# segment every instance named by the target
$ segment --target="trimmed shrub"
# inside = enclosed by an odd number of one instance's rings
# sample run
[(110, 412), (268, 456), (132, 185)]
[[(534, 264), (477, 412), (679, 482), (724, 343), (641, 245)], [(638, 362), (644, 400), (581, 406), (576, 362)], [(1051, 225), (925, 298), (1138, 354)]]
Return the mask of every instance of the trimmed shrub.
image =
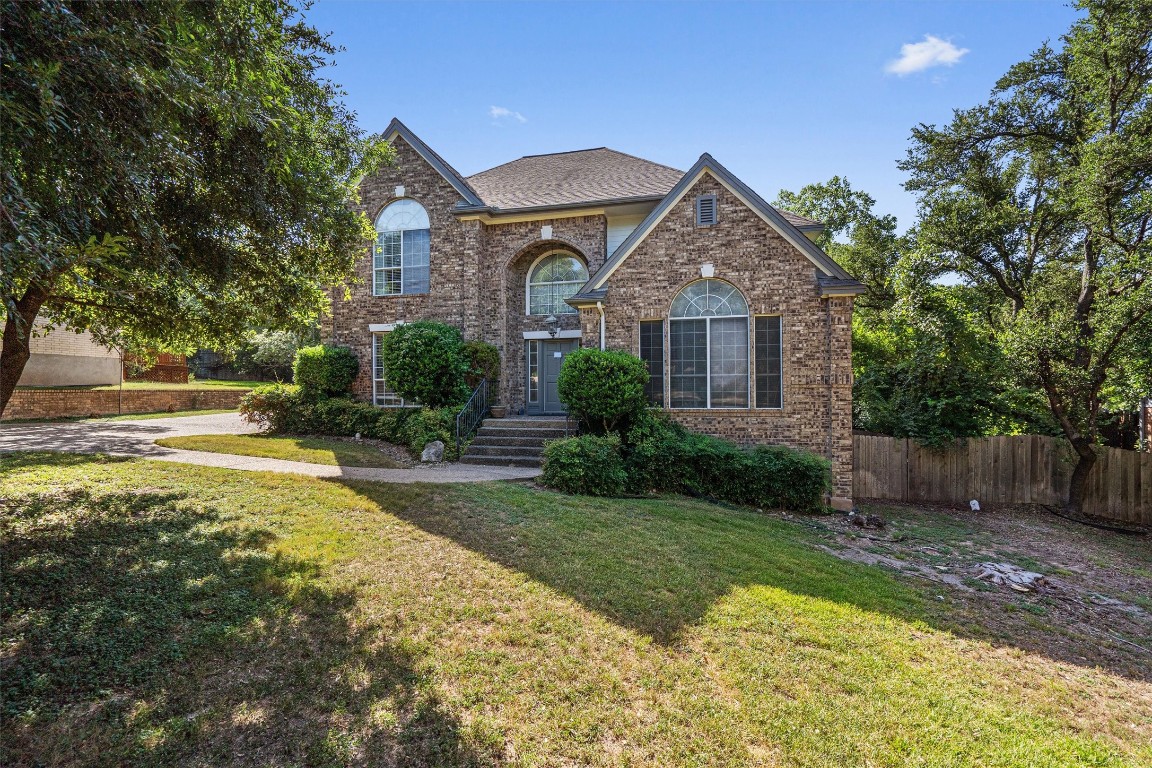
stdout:
[(651, 491), (681, 493), (718, 499), (759, 507), (789, 509), (795, 511), (818, 511), (821, 507), (830, 482), (830, 464), (823, 458), (811, 453), (780, 446), (767, 446), (745, 449), (722, 439), (690, 432), (672, 422), (662, 414), (647, 412), (637, 419), (627, 435), (625, 464), (628, 474), (628, 488), (640, 494)]
[(301, 394), (306, 398), (315, 400), (327, 397), (339, 397), (348, 395), (359, 368), (359, 362), (352, 350), (346, 347), (326, 345), (319, 345), (298, 349), (293, 364), (294, 383), (300, 387)]
[(620, 449), (621, 445), (619, 437), (613, 434), (605, 436), (588, 435), (552, 441), (545, 445), (542, 484), (566, 493), (596, 496), (618, 496), (624, 492), (627, 478)]
[(646, 409), (644, 388), (649, 376), (645, 363), (637, 357), (625, 352), (582, 348), (572, 352), (565, 359), (558, 378), (558, 392), (560, 399), (568, 408), (570, 413), (579, 419), (584, 430), (597, 434), (606, 434), (621, 427)]
[(481, 341), (473, 340), (463, 343), (463, 351), (468, 364), (468, 372), (466, 376), (467, 386), (473, 391), (479, 384), (482, 379), (487, 379), (493, 388), (498, 385), (501, 367), (501, 363), (498, 349), (494, 345)]
[(419, 321), (400, 325), (384, 337), (381, 353), (381, 362), (386, 372), (389, 385), (401, 398), (421, 403), (431, 409), (461, 404), (466, 401), (470, 393), (465, 380), (468, 368), (459, 329), (443, 323), (428, 321)]

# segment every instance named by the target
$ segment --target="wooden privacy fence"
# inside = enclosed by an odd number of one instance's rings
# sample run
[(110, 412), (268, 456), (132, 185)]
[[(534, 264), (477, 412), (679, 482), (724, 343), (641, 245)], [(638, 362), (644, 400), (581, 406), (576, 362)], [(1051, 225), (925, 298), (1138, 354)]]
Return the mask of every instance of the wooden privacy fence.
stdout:
[[(967, 503), (971, 498), (986, 503), (1033, 503), (1059, 505), (1066, 499), (1070, 476), (1075, 463), (1072, 450), (1065, 440), (1043, 436), (1007, 436), (967, 439), (945, 449), (924, 448), (911, 439), (856, 435), (854, 439), (854, 497), (920, 502)], [(1126, 522), (1152, 524), (1152, 453), (1098, 447), (1098, 459), (1091, 473), (1084, 512)]]

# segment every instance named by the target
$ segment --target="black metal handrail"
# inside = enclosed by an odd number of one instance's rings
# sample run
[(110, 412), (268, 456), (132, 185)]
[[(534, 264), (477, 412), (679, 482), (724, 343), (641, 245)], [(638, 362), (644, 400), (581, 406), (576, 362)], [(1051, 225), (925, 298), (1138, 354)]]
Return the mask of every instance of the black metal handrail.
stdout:
[(462, 440), (471, 434), (488, 413), (489, 409), (488, 386), (488, 380), (485, 378), (479, 383), (467, 402), (457, 416), (455, 432), (457, 459), (460, 455)]

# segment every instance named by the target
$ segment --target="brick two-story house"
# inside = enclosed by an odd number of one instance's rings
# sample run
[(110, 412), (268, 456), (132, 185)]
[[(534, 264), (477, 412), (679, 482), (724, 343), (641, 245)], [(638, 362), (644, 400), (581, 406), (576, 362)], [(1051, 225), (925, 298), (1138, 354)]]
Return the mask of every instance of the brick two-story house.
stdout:
[(377, 227), (377, 239), (358, 264), (351, 298), (336, 293), (323, 333), (328, 341), (353, 347), (363, 362), (355, 394), (382, 406), (400, 405), (375, 357), (381, 338), (398, 323), (430, 318), (458, 326), (466, 338), (492, 342), (502, 352), (502, 381), (494, 383), (492, 399), (517, 415), (561, 414), (555, 381), (565, 354), (578, 346), (623, 349), (648, 362), (650, 401), (690, 428), (748, 444), (782, 444), (811, 450), (832, 460), (834, 480), (833, 504), (851, 503), (851, 319), (853, 299), (864, 288), (809, 239), (822, 225), (774, 208), (706, 153), (686, 172), (604, 148), (525, 157), (465, 178), (396, 119), (384, 133), (396, 151), (396, 162), (362, 181), (360, 206)]

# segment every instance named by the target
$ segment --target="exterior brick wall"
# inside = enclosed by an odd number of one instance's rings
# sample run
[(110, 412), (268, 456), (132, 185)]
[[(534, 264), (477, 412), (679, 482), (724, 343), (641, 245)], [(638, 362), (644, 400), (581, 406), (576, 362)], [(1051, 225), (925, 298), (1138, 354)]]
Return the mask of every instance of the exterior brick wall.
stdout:
[[(673, 418), (689, 428), (745, 444), (773, 443), (808, 449), (833, 461), (834, 498), (851, 499), (852, 447), (851, 422), (851, 300), (846, 298), (820, 299), (813, 265), (806, 257), (710, 175), (704, 175), (608, 279), (605, 305), (607, 347), (639, 354), (638, 330), (641, 319), (667, 319), (672, 300), (683, 287), (701, 277), (701, 265), (714, 264), (714, 277), (728, 281), (741, 290), (753, 315), (781, 315), (783, 334), (783, 409), (669, 410)], [(718, 224), (700, 228), (695, 225), (695, 197), (702, 194), (718, 195)], [(584, 309), (583, 314), (584, 347), (599, 344), (599, 318), (595, 309)]]
[[(782, 315), (784, 338), (784, 405), (780, 410), (675, 410), (671, 415), (686, 426), (745, 444), (772, 443), (804, 448), (828, 457), (833, 463), (834, 497), (841, 506), (850, 501), (852, 484), (851, 387), (851, 298), (822, 299), (818, 293), (815, 267), (806, 257), (710, 175), (703, 176), (607, 282), (606, 346), (638, 353), (638, 321), (665, 318), (678, 290), (701, 276), (701, 264), (713, 263), (716, 277), (731, 282), (743, 292), (754, 315)], [(371, 325), (426, 319), (440, 320), (461, 328), (465, 338), (487, 341), (500, 349), (503, 374), (492, 398), (515, 414), (525, 407), (524, 332), (547, 330), (543, 317), (526, 316), (526, 276), (537, 257), (558, 247), (585, 258), (591, 275), (603, 264), (607, 255), (607, 219), (602, 215), (573, 216), (509, 223), (460, 220), (452, 213), (460, 197), (456, 190), (400, 138), (396, 139), (397, 162), (361, 182), (361, 209), (372, 219), (394, 198), (397, 185), (426, 208), (430, 221), (430, 294), (380, 297), (371, 296), (371, 252), (366, 248), (348, 298), (334, 292), (331, 317), (321, 326), (325, 341), (351, 346), (363, 362), (354, 393), (365, 400), (371, 396)], [(599, 345), (600, 325), (598, 311), (587, 308), (577, 314), (560, 316), (562, 330), (580, 330), (584, 347)], [(712, 228), (695, 226), (694, 201), (698, 194), (717, 194), (720, 220)], [(541, 239), (541, 226), (552, 226), (551, 238)]]
[(3, 419), (41, 419), (175, 411), (237, 408), (246, 390), (241, 389), (213, 390), (189, 389), (142, 390), (124, 389), (122, 407), (119, 390), (17, 389), (4, 411)]

